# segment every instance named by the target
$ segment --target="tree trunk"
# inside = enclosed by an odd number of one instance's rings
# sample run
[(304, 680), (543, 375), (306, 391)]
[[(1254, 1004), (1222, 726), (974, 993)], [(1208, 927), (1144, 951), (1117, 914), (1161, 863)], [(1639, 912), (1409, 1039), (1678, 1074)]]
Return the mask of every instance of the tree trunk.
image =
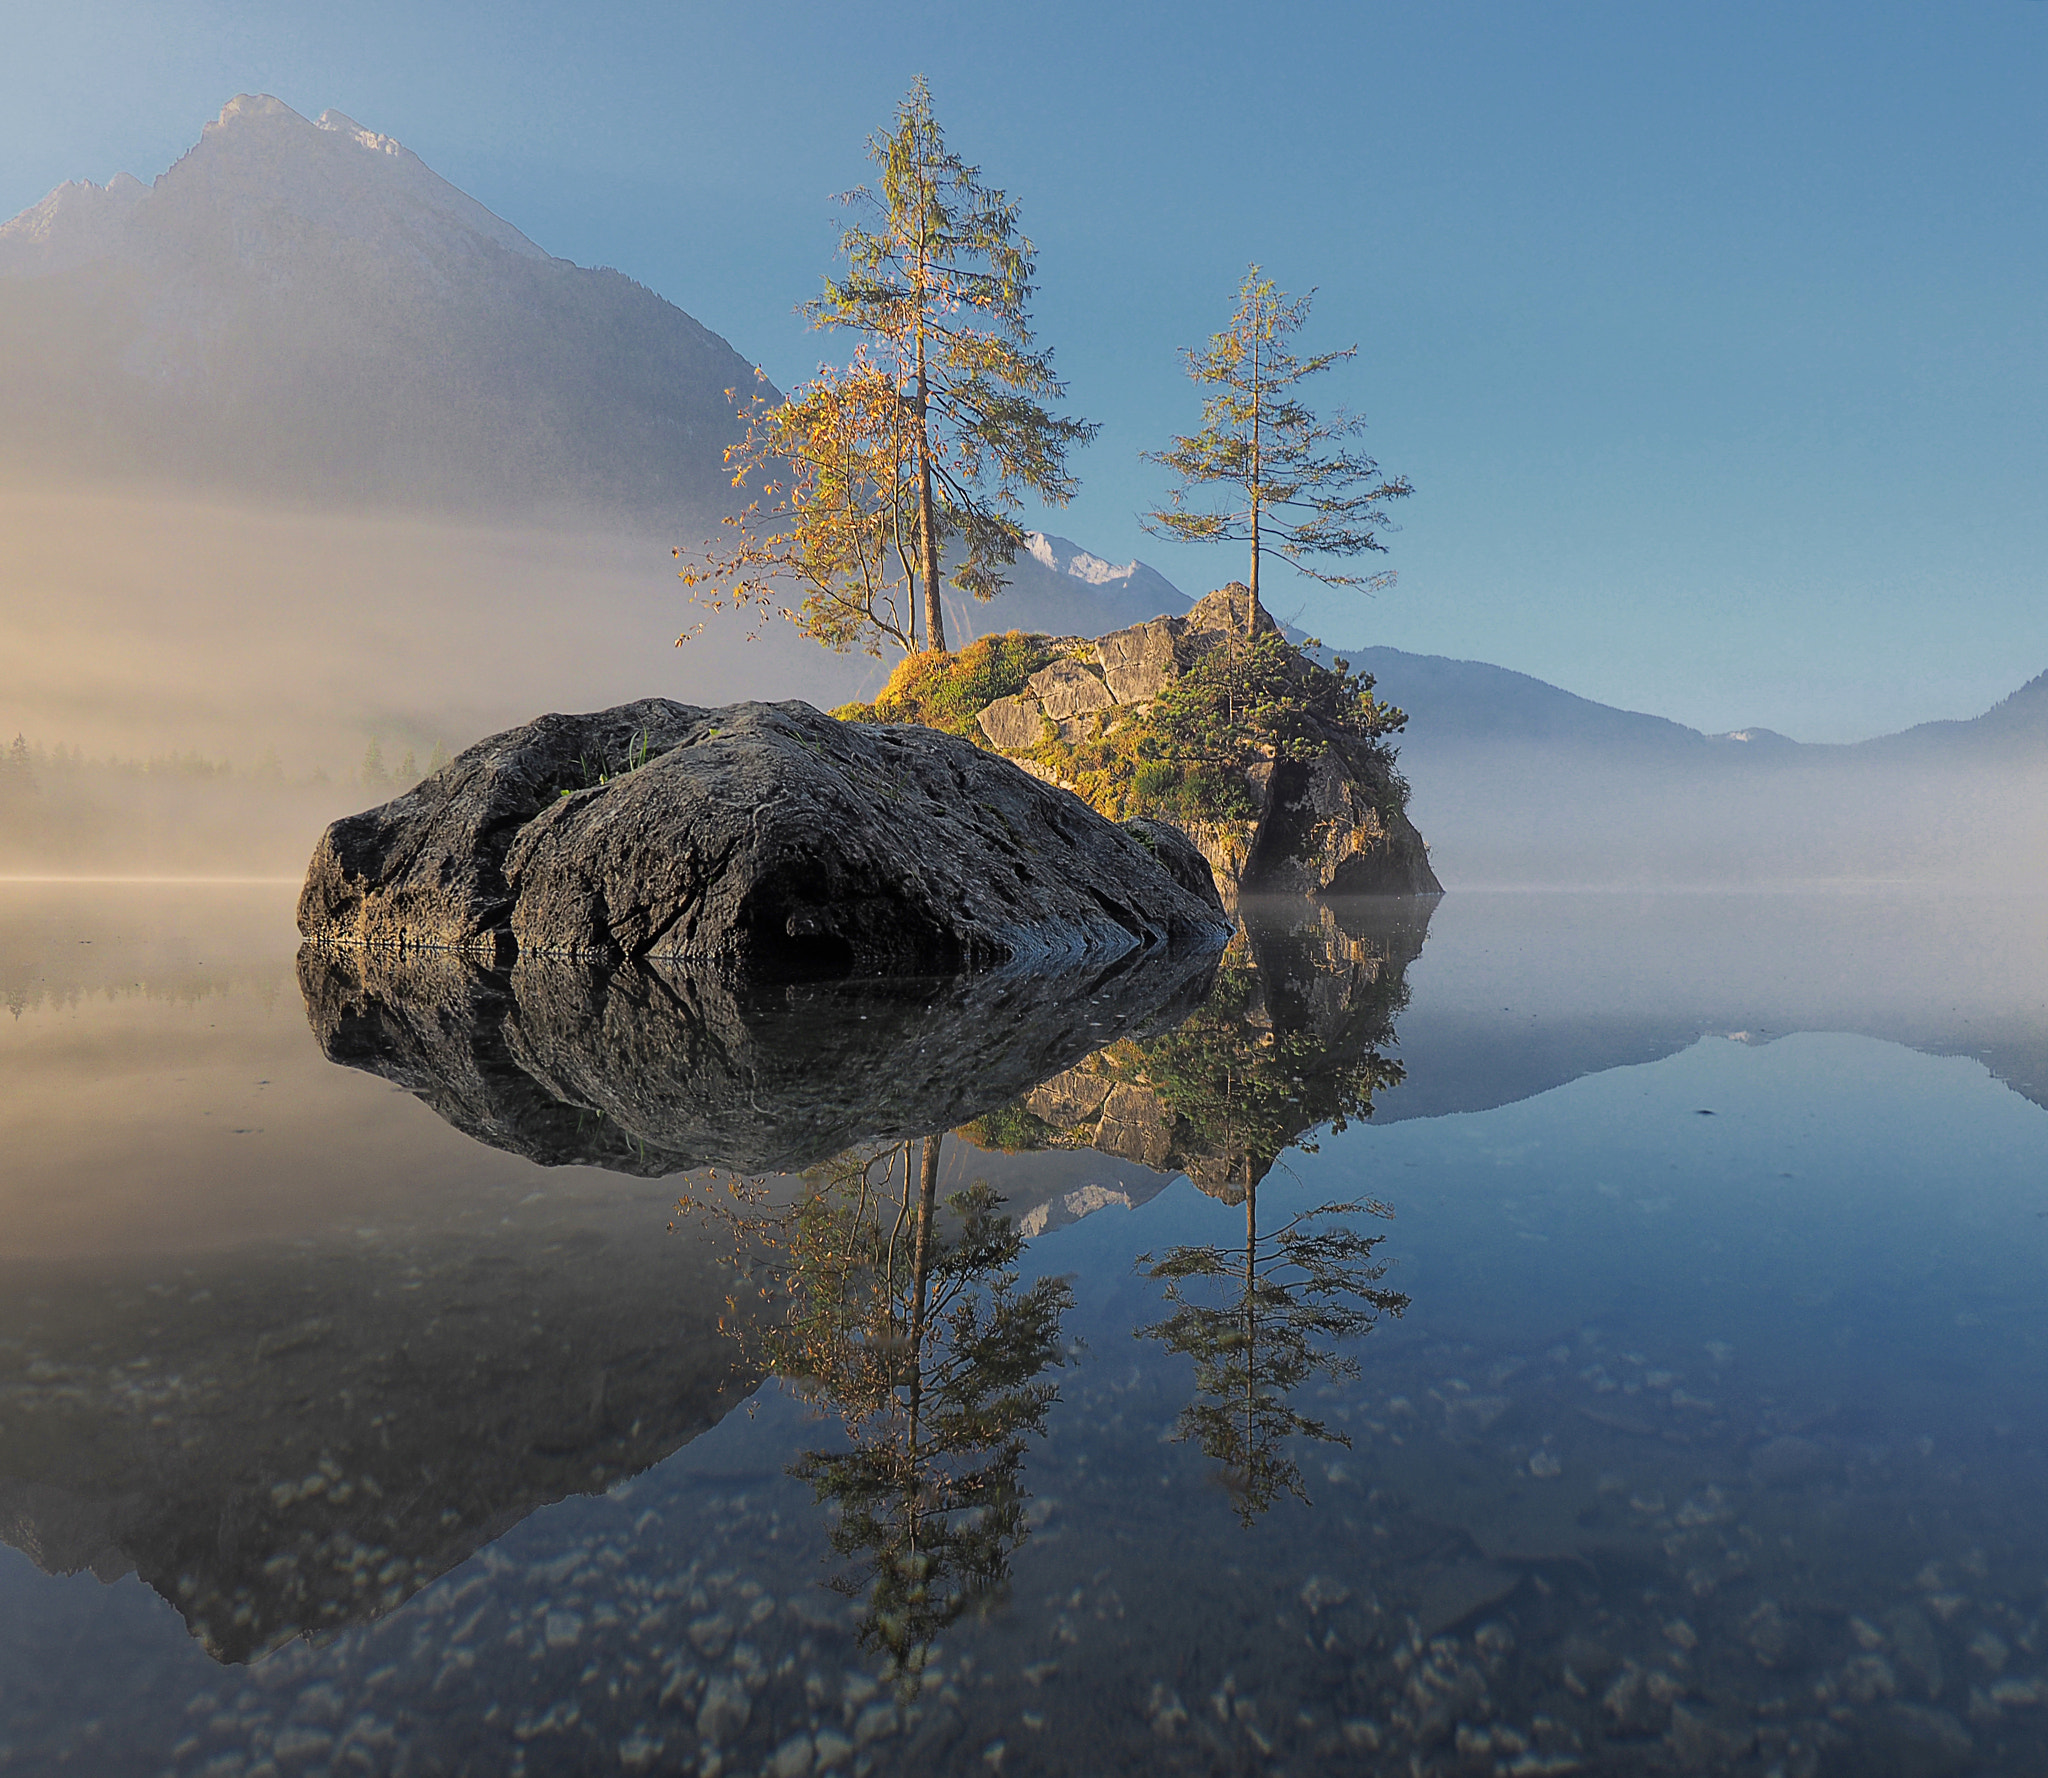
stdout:
[(924, 333), (920, 322), (917, 340), (916, 400), (919, 488), (920, 549), (927, 647), (942, 651), (946, 648), (943, 616), (939, 593), (939, 553), (930, 454)]
[(1259, 598), (1260, 546), (1260, 489), (1262, 484), (1261, 369), (1256, 316), (1252, 349), (1252, 445), (1250, 466), (1252, 479), (1249, 503), (1251, 550), (1248, 584), (1252, 611), (1257, 611)]
[(1244, 1360), (1246, 1389), (1245, 1469), (1248, 1490), (1256, 1463), (1256, 1361), (1257, 1339), (1255, 1296), (1257, 1278), (1256, 1187), (1248, 1184), (1245, 1203), (1246, 1219), (1246, 1252), (1244, 1274), (1245, 1356)]
[(930, 1255), (940, 1153), (941, 1135), (931, 1135), (923, 1139), (919, 1205), (915, 1237), (909, 1361), (910, 1365), (908, 1414), (909, 1426), (909, 1454), (914, 1465), (919, 1450), (923, 1344), (929, 1283)]

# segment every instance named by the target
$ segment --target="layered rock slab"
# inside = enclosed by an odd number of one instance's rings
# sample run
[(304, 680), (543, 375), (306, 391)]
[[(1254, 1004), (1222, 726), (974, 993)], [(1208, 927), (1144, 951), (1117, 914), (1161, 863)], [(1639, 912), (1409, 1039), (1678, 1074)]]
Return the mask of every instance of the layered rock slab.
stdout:
[(799, 976), (1035, 966), (1163, 948), (1173, 952), (1221, 949), (1230, 929), (1206, 865), (1183, 837), (1153, 824), (1131, 831), (984, 749), (926, 728), (842, 723), (801, 702), (704, 708), (651, 699), (584, 716), (551, 715), (480, 742), (401, 798), (332, 824), (314, 850), (297, 915), (307, 938), (339, 945), (596, 958), (662, 958)]

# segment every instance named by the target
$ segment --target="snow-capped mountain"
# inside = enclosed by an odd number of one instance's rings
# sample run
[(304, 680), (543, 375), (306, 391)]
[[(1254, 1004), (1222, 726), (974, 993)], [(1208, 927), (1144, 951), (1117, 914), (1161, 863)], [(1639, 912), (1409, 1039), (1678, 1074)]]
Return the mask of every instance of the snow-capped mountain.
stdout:
[(1091, 636), (1163, 615), (1184, 613), (1190, 597), (1148, 564), (1136, 560), (1120, 565), (1107, 562), (1064, 537), (1031, 531), (1013, 564), (1003, 570), (1008, 586), (997, 600), (982, 604), (949, 588), (945, 596), (949, 640), (955, 647), (983, 634), (1015, 628)]
[(0, 228), (0, 401), (9, 420), (0, 447), (23, 470), (135, 479), (332, 504), (463, 510), (610, 509), (672, 523), (727, 496), (721, 453), (736, 427), (728, 391), (753, 392), (754, 371), (725, 341), (623, 274), (559, 261), (391, 139), (331, 110), (312, 122), (272, 97), (232, 99), (194, 148), (150, 186), (122, 173), (103, 186), (72, 181)]

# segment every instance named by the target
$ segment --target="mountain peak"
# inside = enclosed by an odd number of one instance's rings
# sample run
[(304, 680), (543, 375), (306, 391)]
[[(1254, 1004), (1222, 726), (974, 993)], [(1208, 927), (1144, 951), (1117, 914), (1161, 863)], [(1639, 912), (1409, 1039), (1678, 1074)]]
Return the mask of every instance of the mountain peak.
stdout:
[(475, 251), (480, 242), (531, 260), (550, 257), (518, 229), (435, 173), (401, 144), (332, 109), (311, 122), (271, 94), (242, 94), (230, 99), (188, 152), (152, 186), (120, 173), (104, 189), (85, 181), (68, 182), (0, 228), (0, 273), (47, 276), (101, 260), (125, 262), (149, 251), (147, 243), (130, 237), (127, 221), (148, 211), (162, 230), (190, 230), (195, 210), (234, 215), (241, 249), (259, 251), (251, 231), (264, 232), (269, 217), (286, 217), (382, 254), (432, 258)]
[(727, 392), (754, 376), (726, 342), (624, 275), (558, 261), (395, 140), (335, 109), (310, 120), (270, 93), (232, 97), (190, 150), (150, 185), (122, 174), (104, 186), (72, 181), (0, 229), (0, 339), (6, 339), (10, 426), (0, 430), (0, 465), (179, 482), (328, 503), (577, 514), (603, 509), (671, 525), (730, 502), (723, 452), (735, 423)]
[(343, 113), (331, 108), (322, 112), (314, 125), (321, 130), (345, 135), (359, 146), (374, 152), (394, 156), (409, 156), (409, 152), (393, 138), (368, 129)]
[(235, 95), (222, 108), (217, 118), (202, 128), (202, 140), (213, 134), (239, 127), (279, 123), (297, 123), (302, 125), (307, 121), (280, 100), (269, 94), (244, 94)]
[(1144, 591), (1144, 597), (1168, 597), (1173, 608), (1186, 603), (1188, 598), (1147, 564), (1135, 559), (1123, 564), (1113, 564), (1063, 537), (1038, 531), (1026, 532), (1023, 554), (1053, 574), (1101, 589)]

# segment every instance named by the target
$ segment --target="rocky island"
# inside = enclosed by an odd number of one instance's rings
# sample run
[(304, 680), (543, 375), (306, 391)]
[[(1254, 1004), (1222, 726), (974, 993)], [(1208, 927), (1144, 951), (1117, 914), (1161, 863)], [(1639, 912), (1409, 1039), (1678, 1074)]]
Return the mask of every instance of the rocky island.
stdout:
[(927, 653), (906, 659), (873, 704), (846, 705), (835, 714), (857, 721), (924, 725), (977, 739), (1045, 781), (1069, 788), (1110, 819), (1147, 819), (1178, 829), (1202, 853), (1226, 899), (1242, 894), (1397, 895), (1442, 893), (1425, 844), (1406, 815), (1407, 789), (1388, 738), (1406, 724), (1404, 714), (1373, 699), (1373, 679), (1291, 645), (1245, 585), (1235, 583), (1201, 598), (1184, 617), (1166, 615), (1094, 639), (1015, 632), (983, 638), (955, 654)]
[(1291, 645), (1245, 587), (1230, 585), (1191, 608), (1092, 639), (1011, 632), (906, 658), (877, 699), (826, 715), (799, 701), (702, 708), (655, 698), (582, 716), (550, 715), (480, 742), (402, 796), (331, 825), (316, 848), (297, 909), (300, 932), (323, 945), (592, 960), (662, 959), (786, 978), (1059, 966), (1089, 958), (1220, 950), (1239, 895), (1439, 894), (1389, 739), (1407, 719), (1372, 696), (1372, 679)]

